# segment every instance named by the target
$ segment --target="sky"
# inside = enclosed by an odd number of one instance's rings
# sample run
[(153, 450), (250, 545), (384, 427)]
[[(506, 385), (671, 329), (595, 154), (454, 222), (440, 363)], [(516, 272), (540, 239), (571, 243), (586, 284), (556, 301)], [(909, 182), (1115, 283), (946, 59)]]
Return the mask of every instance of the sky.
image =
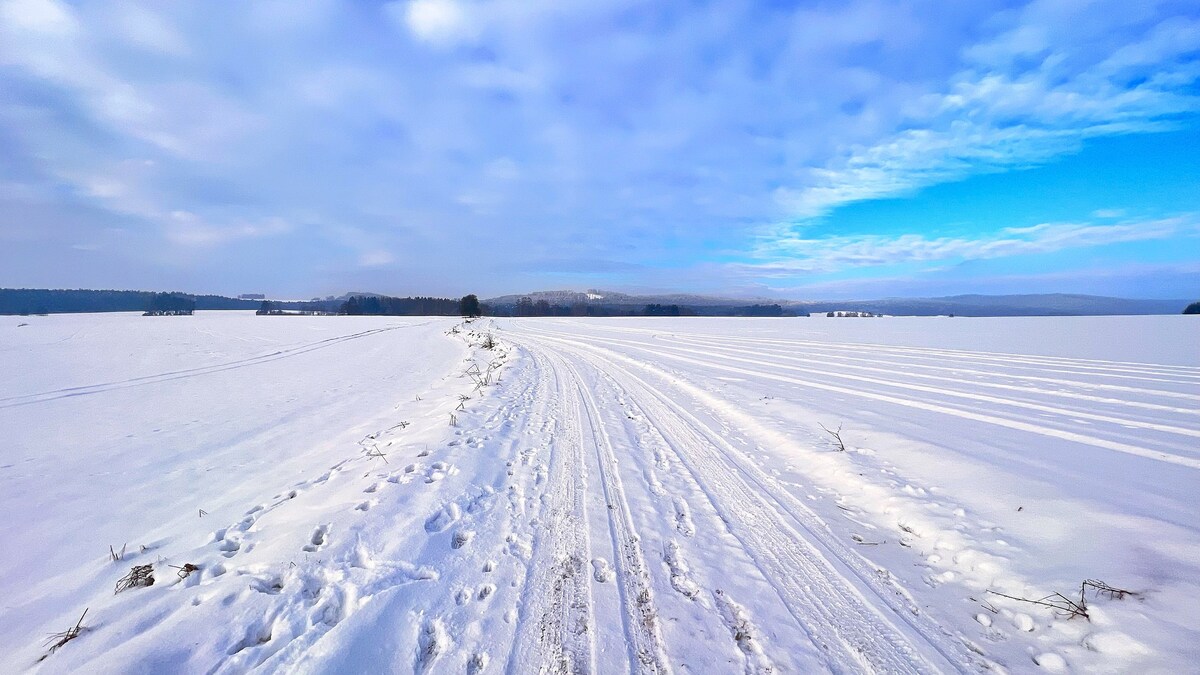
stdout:
[(796, 299), (1062, 292), (1153, 298), (1200, 298), (1200, 3), (1185, 1), (887, 2), (488, 0), (169, 2), (0, 0), (0, 287), (121, 288), (309, 298), (352, 291), (483, 296), (554, 289), (691, 292)]

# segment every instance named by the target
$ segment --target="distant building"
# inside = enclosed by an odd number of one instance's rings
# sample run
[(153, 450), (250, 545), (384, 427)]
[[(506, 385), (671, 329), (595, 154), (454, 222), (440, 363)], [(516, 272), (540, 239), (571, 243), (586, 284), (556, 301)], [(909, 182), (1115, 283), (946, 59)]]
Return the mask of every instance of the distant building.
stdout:
[(252, 293), (250, 294), (242, 294), (238, 296), (239, 299), (248, 300), (261, 300), (265, 299), (265, 294), (257, 293)]
[(883, 314), (878, 314), (867, 311), (830, 311), (825, 315), (830, 318), (837, 317), (868, 318), (883, 317)]

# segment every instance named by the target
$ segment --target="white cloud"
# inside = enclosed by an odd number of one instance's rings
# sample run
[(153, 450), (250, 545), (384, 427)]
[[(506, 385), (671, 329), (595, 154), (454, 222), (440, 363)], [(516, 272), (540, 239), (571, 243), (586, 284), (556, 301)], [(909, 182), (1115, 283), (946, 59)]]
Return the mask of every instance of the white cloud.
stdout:
[(290, 224), (279, 218), (269, 218), (253, 222), (238, 222), (221, 225), (215, 225), (207, 222), (197, 214), (186, 211), (175, 211), (170, 214), (166, 224), (165, 234), (168, 241), (181, 246), (197, 248), (209, 248), (219, 246), (239, 239), (260, 238), (280, 235), (292, 231)]
[[(843, 149), (823, 165), (800, 173), (794, 184), (777, 188), (776, 199), (794, 220), (812, 219), (851, 202), (906, 195), (928, 186), (973, 175), (1035, 165), (1078, 150), (1087, 139), (1105, 135), (1158, 131), (1172, 127), (1172, 115), (1200, 111), (1200, 98), (1179, 86), (1200, 79), (1200, 66), (1186, 56), (1200, 50), (1200, 20), (1171, 18), (1107, 50), (1092, 46), (1119, 35), (1129, 9), (1054, 2), (1036, 2), (1022, 12), (1011, 29), (990, 40), (966, 48), (964, 68), (951, 78), (951, 87), (913, 100), (905, 107), (904, 131)], [(1074, 35), (1060, 26), (1079, 24), (1091, 27)]]
[(117, 17), (114, 23), (114, 28), (131, 42), (155, 52), (178, 56), (191, 52), (186, 39), (180, 31), (162, 16), (145, 7), (124, 2), (116, 8)]
[(731, 265), (733, 269), (769, 277), (787, 277), (801, 274), (836, 272), (865, 267), (880, 267), (900, 264), (991, 259), (1129, 242), (1200, 236), (1200, 214), (1188, 214), (1184, 216), (1101, 225), (1086, 223), (1048, 223), (1027, 227), (1005, 228), (993, 234), (976, 237), (928, 237), (920, 234), (882, 235), (844, 235), (815, 238), (794, 237), (771, 241), (759, 251), (763, 262)]
[(11, 0), (0, 4), (0, 17), (3, 23), (18, 29), (31, 31), (46, 36), (65, 37), (75, 35), (79, 29), (79, 24), (69, 7), (54, 0)]
[(387, 266), (395, 261), (394, 255), (385, 250), (376, 250), (374, 251), (368, 251), (363, 253), (359, 256), (358, 263), (360, 267), (376, 267)]
[(475, 36), (479, 30), (458, 0), (408, 0), (389, 4), (388, 11), (394, 17), (401, 17), (405, 26), (419, 39), (438, 45), (446, 45)]
[(144, 10), (121, 9), (134, 12), (135, 19), (103, 17), (102, 26), (90, 32), (76, 10), (50, 0), (12, 0), (0, 6), (0, 64), (19, 67), (72, 93), (94, 123), (117, 135), (144, 141), (164, 151), (190, 158), (211, 157), (226, 150), (249, 133), (261, 127), (263, 120), (257, 113), (191, 77), (154, 76), (138, 81), (125, 74), (108, 55), (114, 44), (122, 49), (130, 37), (156, 50), (181, 53), (187, 50), (183, 40), (165, 20)]

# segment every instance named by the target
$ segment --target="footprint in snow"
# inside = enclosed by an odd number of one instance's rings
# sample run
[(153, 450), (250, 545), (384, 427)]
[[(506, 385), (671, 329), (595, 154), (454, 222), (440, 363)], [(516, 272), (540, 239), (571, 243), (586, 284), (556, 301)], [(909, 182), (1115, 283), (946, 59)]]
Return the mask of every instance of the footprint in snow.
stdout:
[(282, 592), (284, 585), (282, 578), (278, 576), (268, 576), (264, 577), (258, 577), (252, 578), (249, 584), (250, 588), (260, 593), (271, 595), (277, 595)]
[(415, 472), (419, 469), (419, 464), (408, 464), (403, 470), (390, 474), (387, 479), (387, 482), (395, 484), (406, 484), (411, 482), (414, 478)]
[(426, 484), (430, 484), (442, 480), (448, 475), (456, 472), (455, 467), (444, 462), (439, 461), (431, 464), (425, 480)]
[(234, 539), (225, 539), (220, 544), (219, 549), (226, 558), (231, 558), (241, 550), (241, 541)]
[(314, 552), (320, 549), (327, 543), (330, 526), (329, 524), (323, 524), (315, 529), (310, 539), (310, 544), (304, 546), (303, 550), (310, 552)]
[(449, 649), (452, 644), (443, 624), (439, 619), (429, 619), (424, 623), (418, 635), (418, 648), (413, 670), (417, 673), (424, 673), (430, 670), (434, 662)]
[(467, 671), (469, 675), (475, 675), (485, 670), (490, 659), (486, 652), (477, 652), (470, 657), (467, 666)]
[(612, 576), (612, 570), (608, 561), (603, 558), (596, 558), (591, 561), (593, 568), (593, 574), (594, 578), (597, 582), (604, 583), (608, 581)]
[(461, 509), (456, 502), (451, 502), (441, 508), (426, 520), (425, 525), (426, 531), (430, 533), (442, 532), (454, 523), (458, 521), (461, 516)]
[(243, 531), (235, 526), (221, 529), (214, 532), (212, 536), (217, 545), (218, 550), (227, 558), (231, 558), (244, 550), (248, 552), (253, 546), (247, 545), (243, 546)]
[(475, 534), (474, 530), (463, 529), (455, 532), (451, 544), (453, 549), (459, 549), (465, 546), (474, 538)]

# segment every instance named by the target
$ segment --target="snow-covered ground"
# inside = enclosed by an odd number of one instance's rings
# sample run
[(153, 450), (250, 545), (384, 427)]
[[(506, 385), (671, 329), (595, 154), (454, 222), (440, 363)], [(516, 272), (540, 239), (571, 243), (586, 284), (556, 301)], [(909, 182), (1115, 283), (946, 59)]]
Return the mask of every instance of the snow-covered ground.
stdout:
[[(1050, 318), (542, 319), (458, 320), (413, 318), (269, 317), (215, 312), (189, 317), (94, 315), (0, 318), (0, 595), (0, 670), (58, 672), (538, 672), (972, 672), (976, 671), (1183, 672), (1195, 669), (1200, 646), (1200, 343), (1192, 317)], [(1077, 602), (1084, 578), (1133, 591), (1122, 599), (1087, 592), (1085, 619), (995, 594), (1034, 599), (1058, 592)], [(154, 565), (155, 585), (113, 593), (116, 580), (143, 563)], [(81, 634), (44, 659), (46, 635), (73, 627), (86, 607)], [(182, 581), (175, 567), (199, 566)]]

